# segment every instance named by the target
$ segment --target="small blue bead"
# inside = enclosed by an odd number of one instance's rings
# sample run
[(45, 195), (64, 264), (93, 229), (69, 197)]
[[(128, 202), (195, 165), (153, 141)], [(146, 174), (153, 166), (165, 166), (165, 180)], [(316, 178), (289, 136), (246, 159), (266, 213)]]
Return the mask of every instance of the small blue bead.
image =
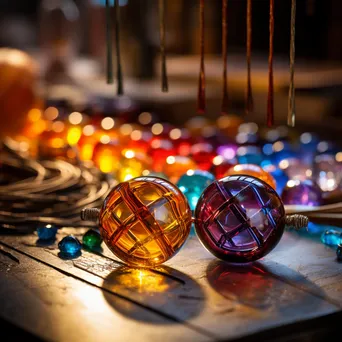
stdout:
[(41, 226), (39, 226), (37, 228), (37, 233), (40, 240), (53, 240), (56, 238), (56, 234), (58, 230), (58, 229), (56, 226), (49, 224)]
[(81, 250), (82, 246), (78, 239), (75, 237), (71, 235), (65, 237), (59, 242), (58, 246), (60, 250), (61, 253), (67, 255), (74, 255), (78, 254)]
[(325, 244), (331, 246), (336, 246), (340, 244), (342, 244), (342, 232), (334, 229), (327, 229), (329, 230), (325, 230), (321, 237), (321, 241)]
[(337, 247), (336, 253), (338, 261), (342, 261), (342, 244), (339, 244)]

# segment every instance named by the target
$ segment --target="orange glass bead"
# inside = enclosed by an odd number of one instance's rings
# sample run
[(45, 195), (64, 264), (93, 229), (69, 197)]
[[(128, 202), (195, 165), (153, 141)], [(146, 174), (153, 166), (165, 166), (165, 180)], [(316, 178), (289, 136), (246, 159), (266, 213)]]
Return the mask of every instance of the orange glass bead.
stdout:
[(95, 165), (103, 172), (108, 173), (116, 172), (119, 167), (119, 161), (121, 156), (121, 152), (117, 142), (115, 140), (111, 140), (109, 136), (105, 135), (101, 137), (99, 142), (95, 145), (93, 153), (93, 161)]
[(121, 260), (131, 266), (142, 267), (151, 267), (161, 264), (175, 255), (180, 249), (189, 235), (192, 220), (190, 207), (184, 195), (175, 185), (163, 179), (155, 177), (140, 177), (119, 184), (111, 191), (105, 200), (99, 216), (100, 231), (103, 239), (111, 251)]
[(196, 164), (191, 158), (183, 156), (169, 156), (166, 160), (166, 164), (164, 164), (163, 171), (164, 174), (167, 175), (172, 183), (176, 183), (182, 175), (186, 173), (189, 170), (196, 170), (197, 166)]
[(259, 179), (263, 181), (269, 185), (274, 189), (276, 189), (276, 182), (272, 175), (266, 171), (261, 168), (260, 166), (252, 164), (239, 164), (232, 167), (225, 173), (224, 177), (235, 175), (246, 175), (254, 177)]

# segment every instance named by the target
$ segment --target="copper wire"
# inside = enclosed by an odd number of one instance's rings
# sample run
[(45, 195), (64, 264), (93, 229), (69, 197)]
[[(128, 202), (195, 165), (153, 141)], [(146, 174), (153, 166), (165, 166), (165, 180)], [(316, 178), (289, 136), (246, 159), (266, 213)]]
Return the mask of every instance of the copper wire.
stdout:
[(159, 23), (160, 39), (160, 43), (161, 65), (161, 69), (162, 81), (161, 88), (163, 92), (168, 92), (168, 80), (167, 76), (166, 59), (165, 37), (165, 0), (159, 0)]
[(246, 45), (247, 73), (247, 83), (246, 104), (246, 114), (253, 112), (254, 106), (251, 81), (251, 65), (252, 43), (252, 0), (247, 0), (247, 18), (246, 22), (247, 26), (247, 41)]
[(223, 70), (223, 89), (221, 110), (221, 114), (227, 114), (228, 112), (228, 106), (229, 102), (228, 93), (228, 89), (227, 68), (227, 4), (228, 0), (222, 0), (222, 48)]
[(287, 124), (290, 126), (294, 127), (295, 125), (295, 86), (294, 82), (295, 66), (295, 31), (296, 9), (296, 0), (292, 0), (291, 9), (291, 27), (290, 50), (290, 80), (288, 100), (288, 117)]
[(268, 74), (269, 83), (268, 94), (267, 117), (267, 126), (269, 127), (273, 126), (274, 122), (274, 91), (273, 68), (273, 50), (274, 28), (274, 0), (270, 0), (269, 17), (269, 54), (268, 63), (269, 67)]
[(200, 0), (200, 72), (199, 76), (198, 93), (198, 113), (200, 114), (204, 114), (206, 109), (205, 92), (205, 76), (204, 55), (204, 42), (205, 40), (204, 35), (205, 31), (204, 30), (205, 26), (204, 11), (204, 0)]

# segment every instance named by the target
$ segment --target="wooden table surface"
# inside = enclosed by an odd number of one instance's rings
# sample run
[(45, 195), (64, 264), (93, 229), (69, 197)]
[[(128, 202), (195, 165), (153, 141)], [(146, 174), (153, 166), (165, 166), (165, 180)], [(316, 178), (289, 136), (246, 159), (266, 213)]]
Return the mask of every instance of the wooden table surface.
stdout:
[[(202, 247), (195, 236), (191, 236), (182, 250), (163, 266), (153, 270), (130, 269), (118, 262), (110, 251), (105, 248), (97, 254), (84, 251), (77, 259), (67, 260), (58, 257), (58, 242), (65, 234), (72, 233), (81, 238), (84, 230), (80, 229), (64, 228), (58, 232), (57, 239), (53, 244), (44, 246), (37, 244), (37, 235), (16, 236), (2, 235), (0, 242), (0, 316), (2, 320), (2, 332), (7, 330), (12, 334), (10, 338), (2, 336), (1, 340), (20, 341), (14, 338), (17, 334), (27, 341), (27, 336), (48, 341), (206, 341), (273, 341), (296, 340), (300, 341), (337, 340), (330, 337), (333, 331), (339, 331), (342, 307), (342, 264), (336, 261), (335, 251), (319, 242), (320, 230), (315, 234), (291, 232), (286, 232), (277, 248), (262, 260), (251, 265), (237, 267), (219, 261)], [(33, 335), (22, 335), (26, 332)]]

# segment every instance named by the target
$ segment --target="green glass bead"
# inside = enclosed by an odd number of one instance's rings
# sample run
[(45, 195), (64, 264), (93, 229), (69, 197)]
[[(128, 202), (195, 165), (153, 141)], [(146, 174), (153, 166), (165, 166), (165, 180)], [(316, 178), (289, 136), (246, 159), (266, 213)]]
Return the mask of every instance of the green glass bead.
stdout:
[(88, 248), (90, 249), (99, 248), (102, 242), (102, 238), (100, 234), (96, 231), (92, 229), (89, 229), (83, 236), (83, 245)]

